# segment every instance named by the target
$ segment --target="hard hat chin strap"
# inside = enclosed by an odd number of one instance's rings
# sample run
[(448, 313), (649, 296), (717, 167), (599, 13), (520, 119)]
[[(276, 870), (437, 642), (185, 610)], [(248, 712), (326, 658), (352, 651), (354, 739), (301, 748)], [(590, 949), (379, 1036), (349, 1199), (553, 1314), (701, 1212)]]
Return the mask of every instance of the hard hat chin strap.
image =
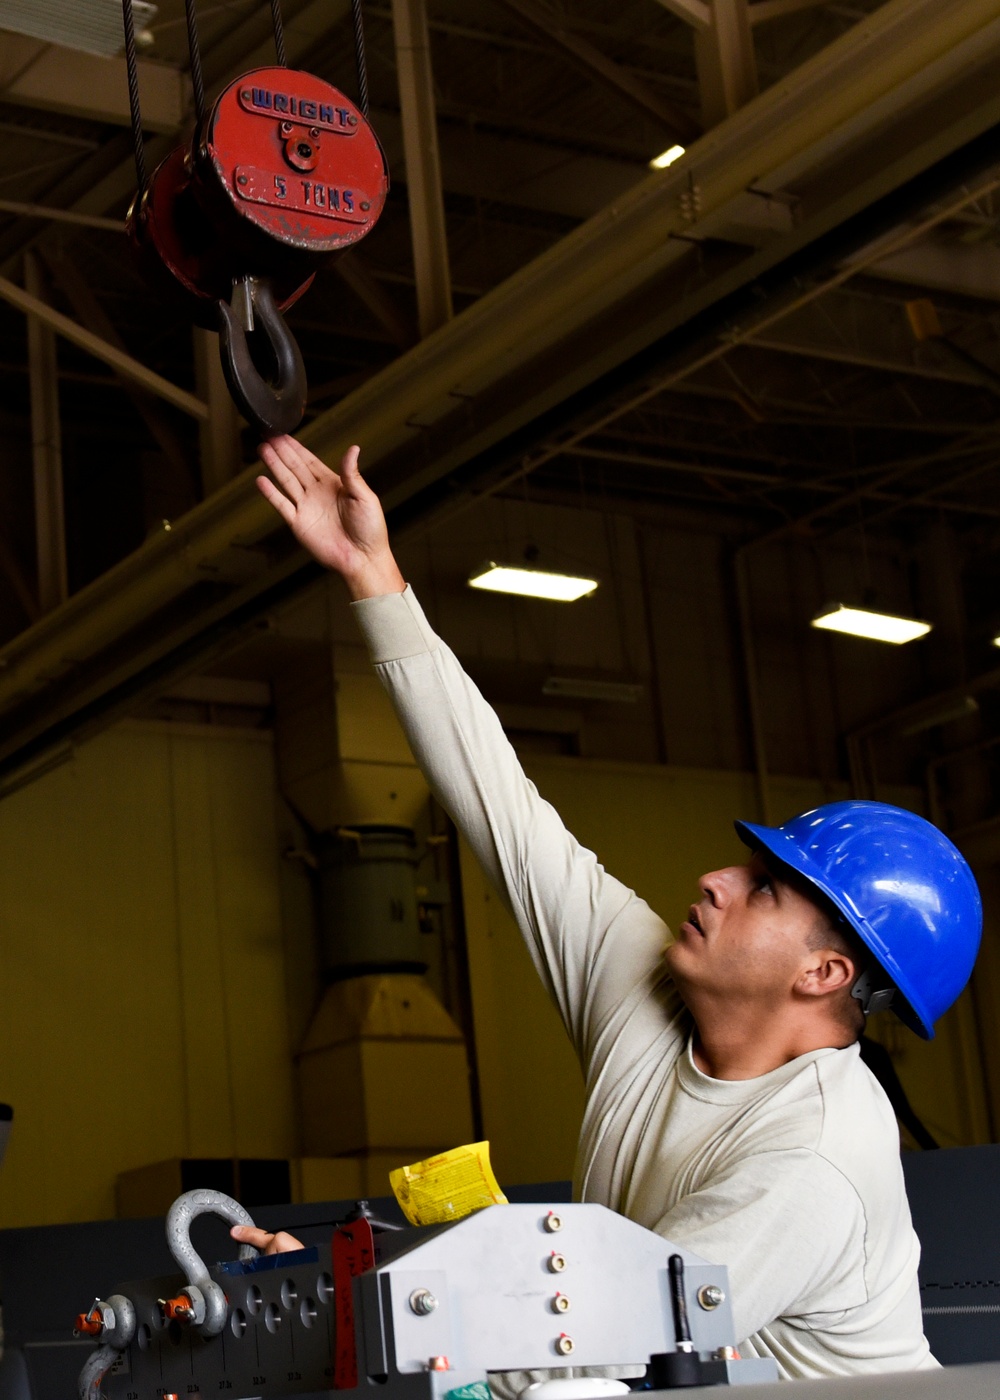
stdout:
[(851, 990), (851, 996), (859, 1002), (866, 1018), (874, 1012), (885, 1010), (892, 1005), (896, 992), (895, 987), (888, 983), (873, 976), (873, 970), (869, 967), (855, 981)]

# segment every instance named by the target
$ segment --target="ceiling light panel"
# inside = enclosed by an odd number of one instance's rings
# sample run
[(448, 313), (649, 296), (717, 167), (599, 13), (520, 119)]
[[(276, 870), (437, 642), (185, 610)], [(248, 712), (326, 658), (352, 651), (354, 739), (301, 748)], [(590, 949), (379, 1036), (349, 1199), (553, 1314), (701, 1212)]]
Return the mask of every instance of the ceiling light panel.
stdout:
[(575, 601), (593, 592), (598, 586), (597, 580), (563, 574), (491, 563), (469, 578), (468, 583), (471, 588), (520, 596), (567, 602)]
[(812, 620), (812, 626), (822, 630), (828, 630), (896, 645), (911, 641), (927, 634), (931, 629), (931, 624), (921, 620), (872, 610), (836, 604), (818, 614)]
[[(124, 41), (121, 0), (0, 0), (0, 29), (20, 34), (47, 42), (105, 57), (113, 56), (123, 51)], [(158, 5), (138, 0), (133, 0), (133, 11), (136, 30), (147, 28), (157, 14)]]
[(674, 145), (652, 159), (649, 163), (651, 169), (659, 170), (667, 168), (681, 158), (685, 153), (685, 148), (680, 145)]

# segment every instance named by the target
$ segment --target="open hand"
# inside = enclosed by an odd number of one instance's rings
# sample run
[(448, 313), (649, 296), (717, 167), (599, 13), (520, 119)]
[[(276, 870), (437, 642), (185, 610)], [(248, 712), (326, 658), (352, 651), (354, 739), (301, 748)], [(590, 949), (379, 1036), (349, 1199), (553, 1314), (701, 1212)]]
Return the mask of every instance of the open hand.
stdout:
[(392, 592), (402, 592), (406, 586), (390, 549), (385, 519), (378, 498), (362, 477), (358, 466), (359, 448), (352, 445), (344, 455), (338, 475), (292, 437), (284, 434), (260, 445), (259, 454), (275, 480), (260, 475), (256, 482), (263, 495), (290, 527), (298, 540), (321, 564), (341, 574), (354, 600)]

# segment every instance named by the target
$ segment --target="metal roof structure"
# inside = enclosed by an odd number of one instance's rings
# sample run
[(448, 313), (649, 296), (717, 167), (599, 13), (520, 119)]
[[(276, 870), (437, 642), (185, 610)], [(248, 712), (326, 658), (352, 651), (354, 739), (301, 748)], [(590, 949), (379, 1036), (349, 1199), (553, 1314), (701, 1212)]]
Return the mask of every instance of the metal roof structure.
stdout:
[[(405, 66), (392, 17), (423, 12), (416, 0), (365, 4), (373, 122), (386, 148), (394, 183), (380, 227), (357, 249), (325, 268), (289, 318), (305, 353), (311, 389), (304, 439), (328, 455), (356, 435), (398, 530), (489, 494), (522, 491), (554, 504), (597, 498), (633, 511), (694, 510), (737, 547), (786, 536), (823, 540), (865, 519), (871, 535), (904, 536), (921, 520), (947, 516), (977, 559), (990, 557), (997, 537), (1000, 418), (1000, 151), (995, 67), (1000, 48), (1000, 0), (858, 0), (432, 0), (427, 7), (441, 190), (404, 153)], [(0, 412), (10, 470), (0, 478), (0, 770), (11, 775), (62, 736), (123, 705), (310, 576), (259, 503), (237, 452), (204, 428), (219, 403), (193, 349), (191, 328), (146, 290), (130, 261), (121, 223), (135, 185), (122, 58), (99, 58), (6, 32), (0, 36)], [(86, 332), (52, 319), (65, 521), (67, 596), (35, 547), (40, 446), (29, 391), (29, 325), (39, 300)], [(192, 128), (182, 0), (162, 0), (141, 59), (148, 160), (155, 162)], [(257, 0), (200, 5), (203, 62), (210, 93), (271, 56), (269, 7)], [(347, 0), (285, 0), (289, 59), (353, 93), (353, 37)], [(428, 325), (412, 232), (439, 198), (447, 242), (432, 252), (446, 264), (454, 313)], [(932, 300), (942, 335), (918, 340), (909, 304)], [(666, 171), (650, 172), (650, 159), (676, 142), (688, 153)], [(982, 608), (983, 634), (1000, 621), (1000, 604)]]

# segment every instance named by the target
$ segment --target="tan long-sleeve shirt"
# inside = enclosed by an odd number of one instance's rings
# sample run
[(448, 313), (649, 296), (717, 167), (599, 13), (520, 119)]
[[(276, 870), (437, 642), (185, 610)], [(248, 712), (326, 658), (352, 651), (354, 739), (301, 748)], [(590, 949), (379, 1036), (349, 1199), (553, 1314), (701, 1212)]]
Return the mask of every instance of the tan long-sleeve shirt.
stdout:
[(579, 845), (526, 777), (493, 712), (450, 651), (432, 631), (411, 590), (353, 605), (379, 676), (391, 697), (421, 769), (509, 906), (577, 1051), (586, 1078), (586, 1103), (574, 1184), (579, 1199), (605, 1205), (728, 1268), (736, 1327), (743, 1355), (773, 1356), (787, 1378), (934, 1367), (922, 1327), (917, 1277), (919, 1250), (904, 1190), (896, 1124), (888, 1101), (853, 1047), (813, 1051), (760, 1078), (736, 1081), (711, 1079), (697, 1068), (691, 1054), (692, 1022), (661, 960), (670, 931), (644, 901), (605, 871), (594, 854)]

